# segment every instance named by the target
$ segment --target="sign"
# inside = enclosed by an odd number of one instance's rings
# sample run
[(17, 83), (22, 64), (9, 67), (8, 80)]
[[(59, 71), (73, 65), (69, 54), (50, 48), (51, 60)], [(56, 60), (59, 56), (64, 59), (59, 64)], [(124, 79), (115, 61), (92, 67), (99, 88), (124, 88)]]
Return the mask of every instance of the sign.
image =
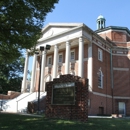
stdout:
[(74, 105), (75, 103), (75, 83), (73, 82), (67, 82), (65, 83), (60, 83), (54, 84), (53, 88), (51, 89), (53, 89), (52, 94), (53, 92), (52, 100), (52, 104), (57, 105)]

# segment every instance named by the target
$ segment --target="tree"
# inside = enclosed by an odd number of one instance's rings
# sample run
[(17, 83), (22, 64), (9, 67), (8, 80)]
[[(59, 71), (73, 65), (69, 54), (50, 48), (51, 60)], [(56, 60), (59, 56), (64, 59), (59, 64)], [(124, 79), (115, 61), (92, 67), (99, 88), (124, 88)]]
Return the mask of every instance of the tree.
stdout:
[(25, 58), (21, 57), (19, 58), (10, 64), (5, 63), (1, 63), (0, 66), (0, 86), (1, 86), (3, 90), (3, 94), (4, 93), (6, 94), (8, 90), (15, 91), (20, 91), (21, 87), (22, 80), (22, 76), (24, 68), (24, 59)]
[(3, 62), (9, 63), (21, 56), (21, 50), (26, 48), (27, 49), (33, 47), (31, 46), (35, 46), (36, 42), (40, 35), (40, 31), (43, 26), (43, 23), (48, 12), (51, 12), (54, 8), (54, 4), (59, 2), (57, 1), (59, 0), (1, 0), (0, 3), (0, 63)]

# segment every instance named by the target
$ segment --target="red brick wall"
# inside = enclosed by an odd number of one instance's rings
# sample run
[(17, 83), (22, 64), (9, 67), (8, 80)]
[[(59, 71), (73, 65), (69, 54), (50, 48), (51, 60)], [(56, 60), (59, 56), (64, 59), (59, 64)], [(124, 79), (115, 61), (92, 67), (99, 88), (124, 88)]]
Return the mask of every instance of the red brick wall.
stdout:
[[(46, 117), (55, 118), (61, 118), (77, 120), (82, 121), (87, 121), (88, 115), (88, 81), (86, 79), (82, 79), (79, 77), (68, 74), (69, 75), (61, 75), (59, 79), (58, 78), (53, 80), (53, 82), (47, 82), (46, 85), (47, 96), (46, 97), (46, 109), (45, 113)], [(75, 95), (76, 93), (75, 100), (75, 105), (53, 105), (51, 104), (52, 94), (52, 86), (56, 83), (62, 83), (65, 82), (75, 82), (76, 86), (75, 91), (76, 89)]]
[(114, 90), (113, 88), (114, 92), (114, 96), (123, 96), (125, 97), (130, 96), (130, 79), (129, 81), (130, 74), (130, 63), (129, 59), (125, 56), (113, 56), (113, 67), (116, 68), (122, 68), (120, 69), (127, 68), (128, 70), (129, 68), (129, 70), (124, 71), (122, 70), (113, 70), (114, 82)]
[(89, 93), (90, 105), (89, 107), (88, 105), (88, 114), (91, 115), (95, 115), (99, 114), (102, 115), (99, 109), (101, 107), (103, 107), (104, 111), (103, 110), (103, 115), (111, 115), (112, 113), (112, 98), (109, 98), (104, 96), (94, 95), (93, 93)]
[[(110, 71), (111, 73), (110, 68), (110, 53), (109, 53), (105, 51), (101, 48), (94, 44), (93, 45), (93, 91), (105, 94), (107, 94), (111, 95), (111, 84), (110, 73), (111, 75)], [(98, 74), (97, 74), (100, 68), (101, 68), (102, 74), (103, 72), (103, 89), (99, 88), (98, 87)], [(98, 58), (98, 48), (102, 50), (103, 52), (103, 61), (99, 61)]]
[(112, 41), (123, 42), (127, 42), (127, 37), (125, 33), (121, 32), (112, 31)]
[(130, 62), (127, 56), (113, 56), (113, 67), (125, 68), (129, 68), (130, 66), (129, 67)]
[(113, 92), (114, 96), (122, 96), (126, 97), (130, 96), (130, 90), (129, 75), (129, 71), (122, 71), (114, 70), (114, 87)]

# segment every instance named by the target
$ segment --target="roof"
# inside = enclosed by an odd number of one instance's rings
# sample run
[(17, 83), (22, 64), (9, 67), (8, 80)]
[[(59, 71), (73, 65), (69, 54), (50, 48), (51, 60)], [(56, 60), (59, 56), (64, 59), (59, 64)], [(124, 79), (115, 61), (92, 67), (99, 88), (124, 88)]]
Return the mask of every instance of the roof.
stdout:
[(100, 19), (105, 19), (105, 17), (101, 15), (99, 15), (97, 19), (97, 20)]
[(130, 30), (126, 27), (114, 26), (110, 26), (103, 28), (95, 31), (95, 33), (98, 33), (103, 32), (109, 30), (123, 30), (130, 34)]

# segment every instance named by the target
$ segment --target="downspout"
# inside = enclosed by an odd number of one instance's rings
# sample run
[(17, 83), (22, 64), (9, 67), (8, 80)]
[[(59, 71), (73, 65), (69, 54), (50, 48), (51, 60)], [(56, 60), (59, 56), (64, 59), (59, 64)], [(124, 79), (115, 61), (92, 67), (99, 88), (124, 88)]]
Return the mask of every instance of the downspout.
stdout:
[(112, 47), (110, 50), (110, 62), (111, 66), (110, 64), (111, 74), (111, 84), (112, 96), (112, 115), (114, 112), (113, 105), (114, 107), (113, 100), (113, 68), (112, 55)]

